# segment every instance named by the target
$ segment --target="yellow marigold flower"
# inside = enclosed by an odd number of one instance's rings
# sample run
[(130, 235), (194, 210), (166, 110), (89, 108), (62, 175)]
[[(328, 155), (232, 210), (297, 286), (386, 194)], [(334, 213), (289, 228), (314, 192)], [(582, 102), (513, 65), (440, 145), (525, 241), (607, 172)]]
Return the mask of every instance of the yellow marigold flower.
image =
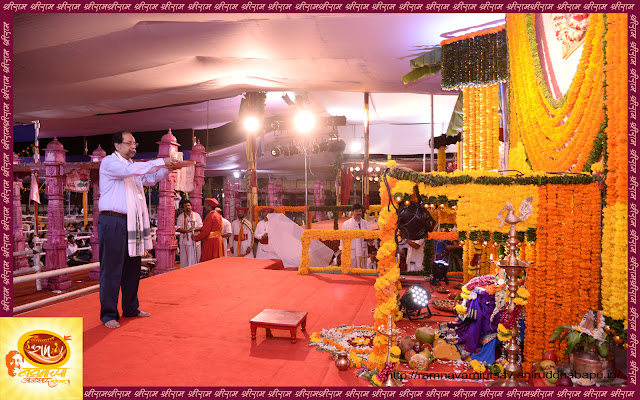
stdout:
[(506, 329), (506, 327), (504, 325), (500, 323), (498, 326), (498, 332), (500, 332), (506, 334), (510, 334), (511, 332), (511, 330)]
[(379, 381), (377, 377), (377, 375), (374, 375), (372, 379), (372, 383), (376, 386), (382, 386), (382, 382)]
[(604, 172), (604, 165), (600, 162), (592, 164), (591, 169), (592, 173), (593, 172), (601, 173)]
[(527, 301), (522, 299), (522, 298), (517, 297), (514, 301), (516, 305), (518, 305), (525, 306), (527, 303)]
[(397, 356), (399, 356), (401, 353), (401, 349), (397, 346), (392, 346), (391, 349), (391, 354)]
[(389, 160), (386, 164), (387, 168), (391, 168), (396, 166), (397, 164), (398, 163), (394, 160)]
[(465, 307), (460, 304), (459, 304), (455, 306), (455, 310), (460, 314), (465, 314), (467, 310)]
[(530, 292), (525, 288), (524, 287), (520, 287), (517, 291), (516, 294), (524, 299), (526, 299), (530, 296)]
[(504, 336), (500, 333), (498, 333), (497, 337), (500, 341), (505, 342), (510, 341), (512, 337), (512, 335)]

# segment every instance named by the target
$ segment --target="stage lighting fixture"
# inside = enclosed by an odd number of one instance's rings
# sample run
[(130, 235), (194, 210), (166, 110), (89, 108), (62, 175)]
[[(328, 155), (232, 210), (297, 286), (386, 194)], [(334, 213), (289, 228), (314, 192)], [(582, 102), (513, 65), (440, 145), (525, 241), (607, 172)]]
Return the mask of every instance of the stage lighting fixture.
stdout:
[(260, 123), (259, 119), (255, 116), (247, 116), (247, 117), (243, 119), (243, 127), (247, 133), (256, 133), (260, 127)]
[(368, 179), (371, 183), (373, 181), (373, 177), (369, 176)]
[(282, 97), (286, 104), (290, 106), (294, 106), (296, 105), (294, 101), (287, 95), (289, 94), (284, 94)]
[(318, 143), (315, 143), (311, 145), (311, 152), (314, 154), (316, 154), (320, 152), (321, 151), (320, 146)]
[[(410, 320), (424, 318), (430, 318), (432, 314), (428, 304), (431, 299), (431, 293), (422, 286), (420, 285), (414, 285), (407, 289), (400, 300), (401, 309), (403, 312)], [(425, 307), (428, 313), (422, 317), (422, 311)]]
[(378, 165), (376, 168), (375, 166), (375, 171), (378, 172), (380, 172), (380, 168)]
[(353, 169), (355, 168), (351, 167), (349, 168), (350, 172), (353, 172), (355, 170)]
[(361, 142), (356, 140), (357, 141), (352, 141), (350, 145), (350, 149), (352, 153), (360, 152), (362, 149), (362, 144)]
[(282, 150), (282, 154), (285, 156), (290, 156), (291, 154), (291, 146), (285, 146)]
[(275, 146), (271, 151), (272, 156), (277, 157), (281, 155), (281, 150), (279, 146)]
[(361, 177), (360, 176), (356, 176), (355, 179), (356, 181), (360, 181), (361, 179)]
[(300, 149), (296, 146), (291, 146), (290, 151), (290, 155), (296, 155), (300, 153)]
[(356, 166), (355, 169), (356, 172), (359, 172), (360, 171), (360, 167), (358, 166)]
[(306, 134), (313, 130), (315, 126), (315, 116), (308, 110), (300, 110), (296, 115), (294, 121), (296, 129), (299, 133)]
[(320, 152), (325, 152), (330, 151), (330, 143), (325, 141), (319, 144), (319, 148)]
[(377, 177), (374, 177), (374, 182), (378, 182), (379, 181), (379, 177), (375, 176)]
[(233, 174), (234, 178), (238, 179), (239, 177), (240, 179), (240, 173), (238, 171), (234, 171)]
[(369, 173), (373, 172), (373, 167), (369, 167), (368, 170)]

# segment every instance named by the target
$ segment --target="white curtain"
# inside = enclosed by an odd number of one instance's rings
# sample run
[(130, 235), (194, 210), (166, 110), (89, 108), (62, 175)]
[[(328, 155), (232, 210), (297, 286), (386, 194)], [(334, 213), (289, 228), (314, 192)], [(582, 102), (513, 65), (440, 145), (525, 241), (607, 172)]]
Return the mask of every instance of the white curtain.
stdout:
[[(268, 223), (270, 253), (276, 255), (278, 259), (281, 259), (285, 268), (297, 268), (300, 266), (302, 249), (301, 240), (303, 229), (284, 215), (280, 213), (271, 213), (268, 217)], [(333, 255), (333, 250), (317, 240), (312, 240), (309, 251), (310, 255), (310, 267), (325, 267), (329, 265)]]

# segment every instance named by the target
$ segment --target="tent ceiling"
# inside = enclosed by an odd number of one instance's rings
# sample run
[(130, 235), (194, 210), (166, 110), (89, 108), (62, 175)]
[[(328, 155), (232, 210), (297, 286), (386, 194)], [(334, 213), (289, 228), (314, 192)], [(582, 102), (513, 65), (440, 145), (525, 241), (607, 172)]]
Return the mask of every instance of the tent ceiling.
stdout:
[[(363, 118), (363, 92), (372, 92), (371, 125), (421, 124), (430, 123), (428, 94), (453, 96), (441, 90), (439, 73), (404, 86), (400, 78), (410, 70), (409, 61), (442, 40), (442, 34), (455, 31), (460, 35), (504, 20), (504, 14), (120, 14), (15, 14), (14, 22), (14, 121), (21, 124), (40, 119), (42, 137), (65, 136), (86, 136), (111, 133), (124, 129), (140, 132), (162, 130), (215, 128), (237, 118), (241, 94), (250, 91), (268, 91), (266, 116), (285, 115), (292, 110), (281, 98), (284, 92), (307, 92), (317, 110), (333, 115), (346, 115), (348, 124), (360, 124)], [(436, 123), (448, 121), (455, 101), (445, 101), (440, 108), (436, 99)]]

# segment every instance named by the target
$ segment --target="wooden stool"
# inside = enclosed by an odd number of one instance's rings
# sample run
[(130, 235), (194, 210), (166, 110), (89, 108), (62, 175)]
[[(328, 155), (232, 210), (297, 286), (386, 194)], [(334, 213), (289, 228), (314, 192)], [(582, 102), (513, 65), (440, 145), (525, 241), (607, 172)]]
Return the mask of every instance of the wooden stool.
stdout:
[(291, 339), (291, 343), (297, 343), (296, 335), (297, 327), (301, 325), (302, 331), (305, 331), (306, 325), (307, 312), (294, 311), (271, 309), (266, 309), (250, 320), (250, 327), (252, 340), (256, 339), (256, 332), (258, 327), (266, 328), (267, 336), (271, 336), (271, 329), (287, 329), (290, 331)]

